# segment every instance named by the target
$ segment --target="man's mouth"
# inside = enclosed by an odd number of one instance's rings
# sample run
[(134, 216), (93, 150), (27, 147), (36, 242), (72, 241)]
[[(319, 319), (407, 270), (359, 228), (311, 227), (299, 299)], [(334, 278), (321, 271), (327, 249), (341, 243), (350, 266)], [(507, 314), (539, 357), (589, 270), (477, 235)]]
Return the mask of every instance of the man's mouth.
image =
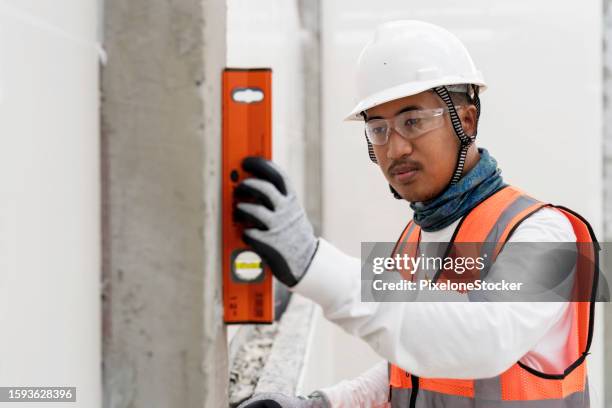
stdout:
[(390, 172), (391, 176), (400, 183), (407, 183), (413, 180), (416, 175), (418, 171), (417, 167), (413, 165), (400, 165), (393, 168)]

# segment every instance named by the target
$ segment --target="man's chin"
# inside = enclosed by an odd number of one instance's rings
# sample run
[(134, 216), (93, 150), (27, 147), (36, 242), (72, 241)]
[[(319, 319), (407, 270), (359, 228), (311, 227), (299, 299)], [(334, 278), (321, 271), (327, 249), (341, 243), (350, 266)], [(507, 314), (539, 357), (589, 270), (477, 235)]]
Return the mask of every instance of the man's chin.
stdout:
[(414, 190), (411, 189), (407, 189), (405, 186), (401, 186), (404, 188), (398, 188), (394, 186), (393, 187), (398, 194), (405, 200), (410, 202), (417, 201), (416, 199), (420, 196), (417, 194), (415, 194)]

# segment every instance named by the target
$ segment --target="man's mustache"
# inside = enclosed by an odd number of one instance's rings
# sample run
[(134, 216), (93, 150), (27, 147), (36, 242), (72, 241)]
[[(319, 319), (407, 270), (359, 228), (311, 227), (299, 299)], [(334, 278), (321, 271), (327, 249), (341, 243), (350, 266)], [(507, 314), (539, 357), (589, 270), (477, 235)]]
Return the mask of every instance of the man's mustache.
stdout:
[(417, 170), (421, 168), (421, 165), (417, 161), (410, 159), (408, 157), (393, 161), (389, 166), (387, 170), (389, 174), (395, 174), (411, 170)]

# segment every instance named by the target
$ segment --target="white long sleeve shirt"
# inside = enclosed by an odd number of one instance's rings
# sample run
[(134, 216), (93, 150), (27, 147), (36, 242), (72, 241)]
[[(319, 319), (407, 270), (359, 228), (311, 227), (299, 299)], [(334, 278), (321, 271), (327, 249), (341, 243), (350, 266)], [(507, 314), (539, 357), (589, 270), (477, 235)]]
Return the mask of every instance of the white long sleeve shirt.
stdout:
[[(433, 378), (448, 378), (469, 379), (493, 377), (503, 372), (519, 360), (536, 369), (549, 372), (561, 372), (568, 366), (565, 351), (573, 310), (567, 302), (499, 302), (495, 303), (419, 302), (390, 303), (361, 302), (361, 259), (347, 255), (320, 237), (319, 247), (305, 276), (292, 290), (313, 300), (321, 306), (325, 317), (351, 334), (362, 338), (383, 358), (418, 376)], [(329, 398), (333, 407), (382, 407), (387, 403), (388, 383), (386, 363), (375, 366), (360, 377), (323, 390)], [(544, 208), (522, 222), (508, 242), (576, 242), (576, 237), (568, 220), (556, 210)], [(458, 224), (460, 220), (439, 231), (421, 233), (421, 242), (448, 242)], [(504, 251), (497, 257), (497, 262), (503, 261)]]

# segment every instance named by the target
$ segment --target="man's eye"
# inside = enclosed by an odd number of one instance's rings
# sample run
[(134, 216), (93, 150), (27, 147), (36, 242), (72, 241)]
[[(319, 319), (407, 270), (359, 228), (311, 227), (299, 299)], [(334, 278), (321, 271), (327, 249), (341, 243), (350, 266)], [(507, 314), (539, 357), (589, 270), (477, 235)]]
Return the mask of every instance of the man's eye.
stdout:
[(386, 130), (385, 127), (376, 127), (372, 129), (372, 132), (375, 134), (384, 134)]
[(411, 127), (417, 125), (419, 123), (419, 119), (406, 119), (405, 123), (403, 124), (407, 127)]

